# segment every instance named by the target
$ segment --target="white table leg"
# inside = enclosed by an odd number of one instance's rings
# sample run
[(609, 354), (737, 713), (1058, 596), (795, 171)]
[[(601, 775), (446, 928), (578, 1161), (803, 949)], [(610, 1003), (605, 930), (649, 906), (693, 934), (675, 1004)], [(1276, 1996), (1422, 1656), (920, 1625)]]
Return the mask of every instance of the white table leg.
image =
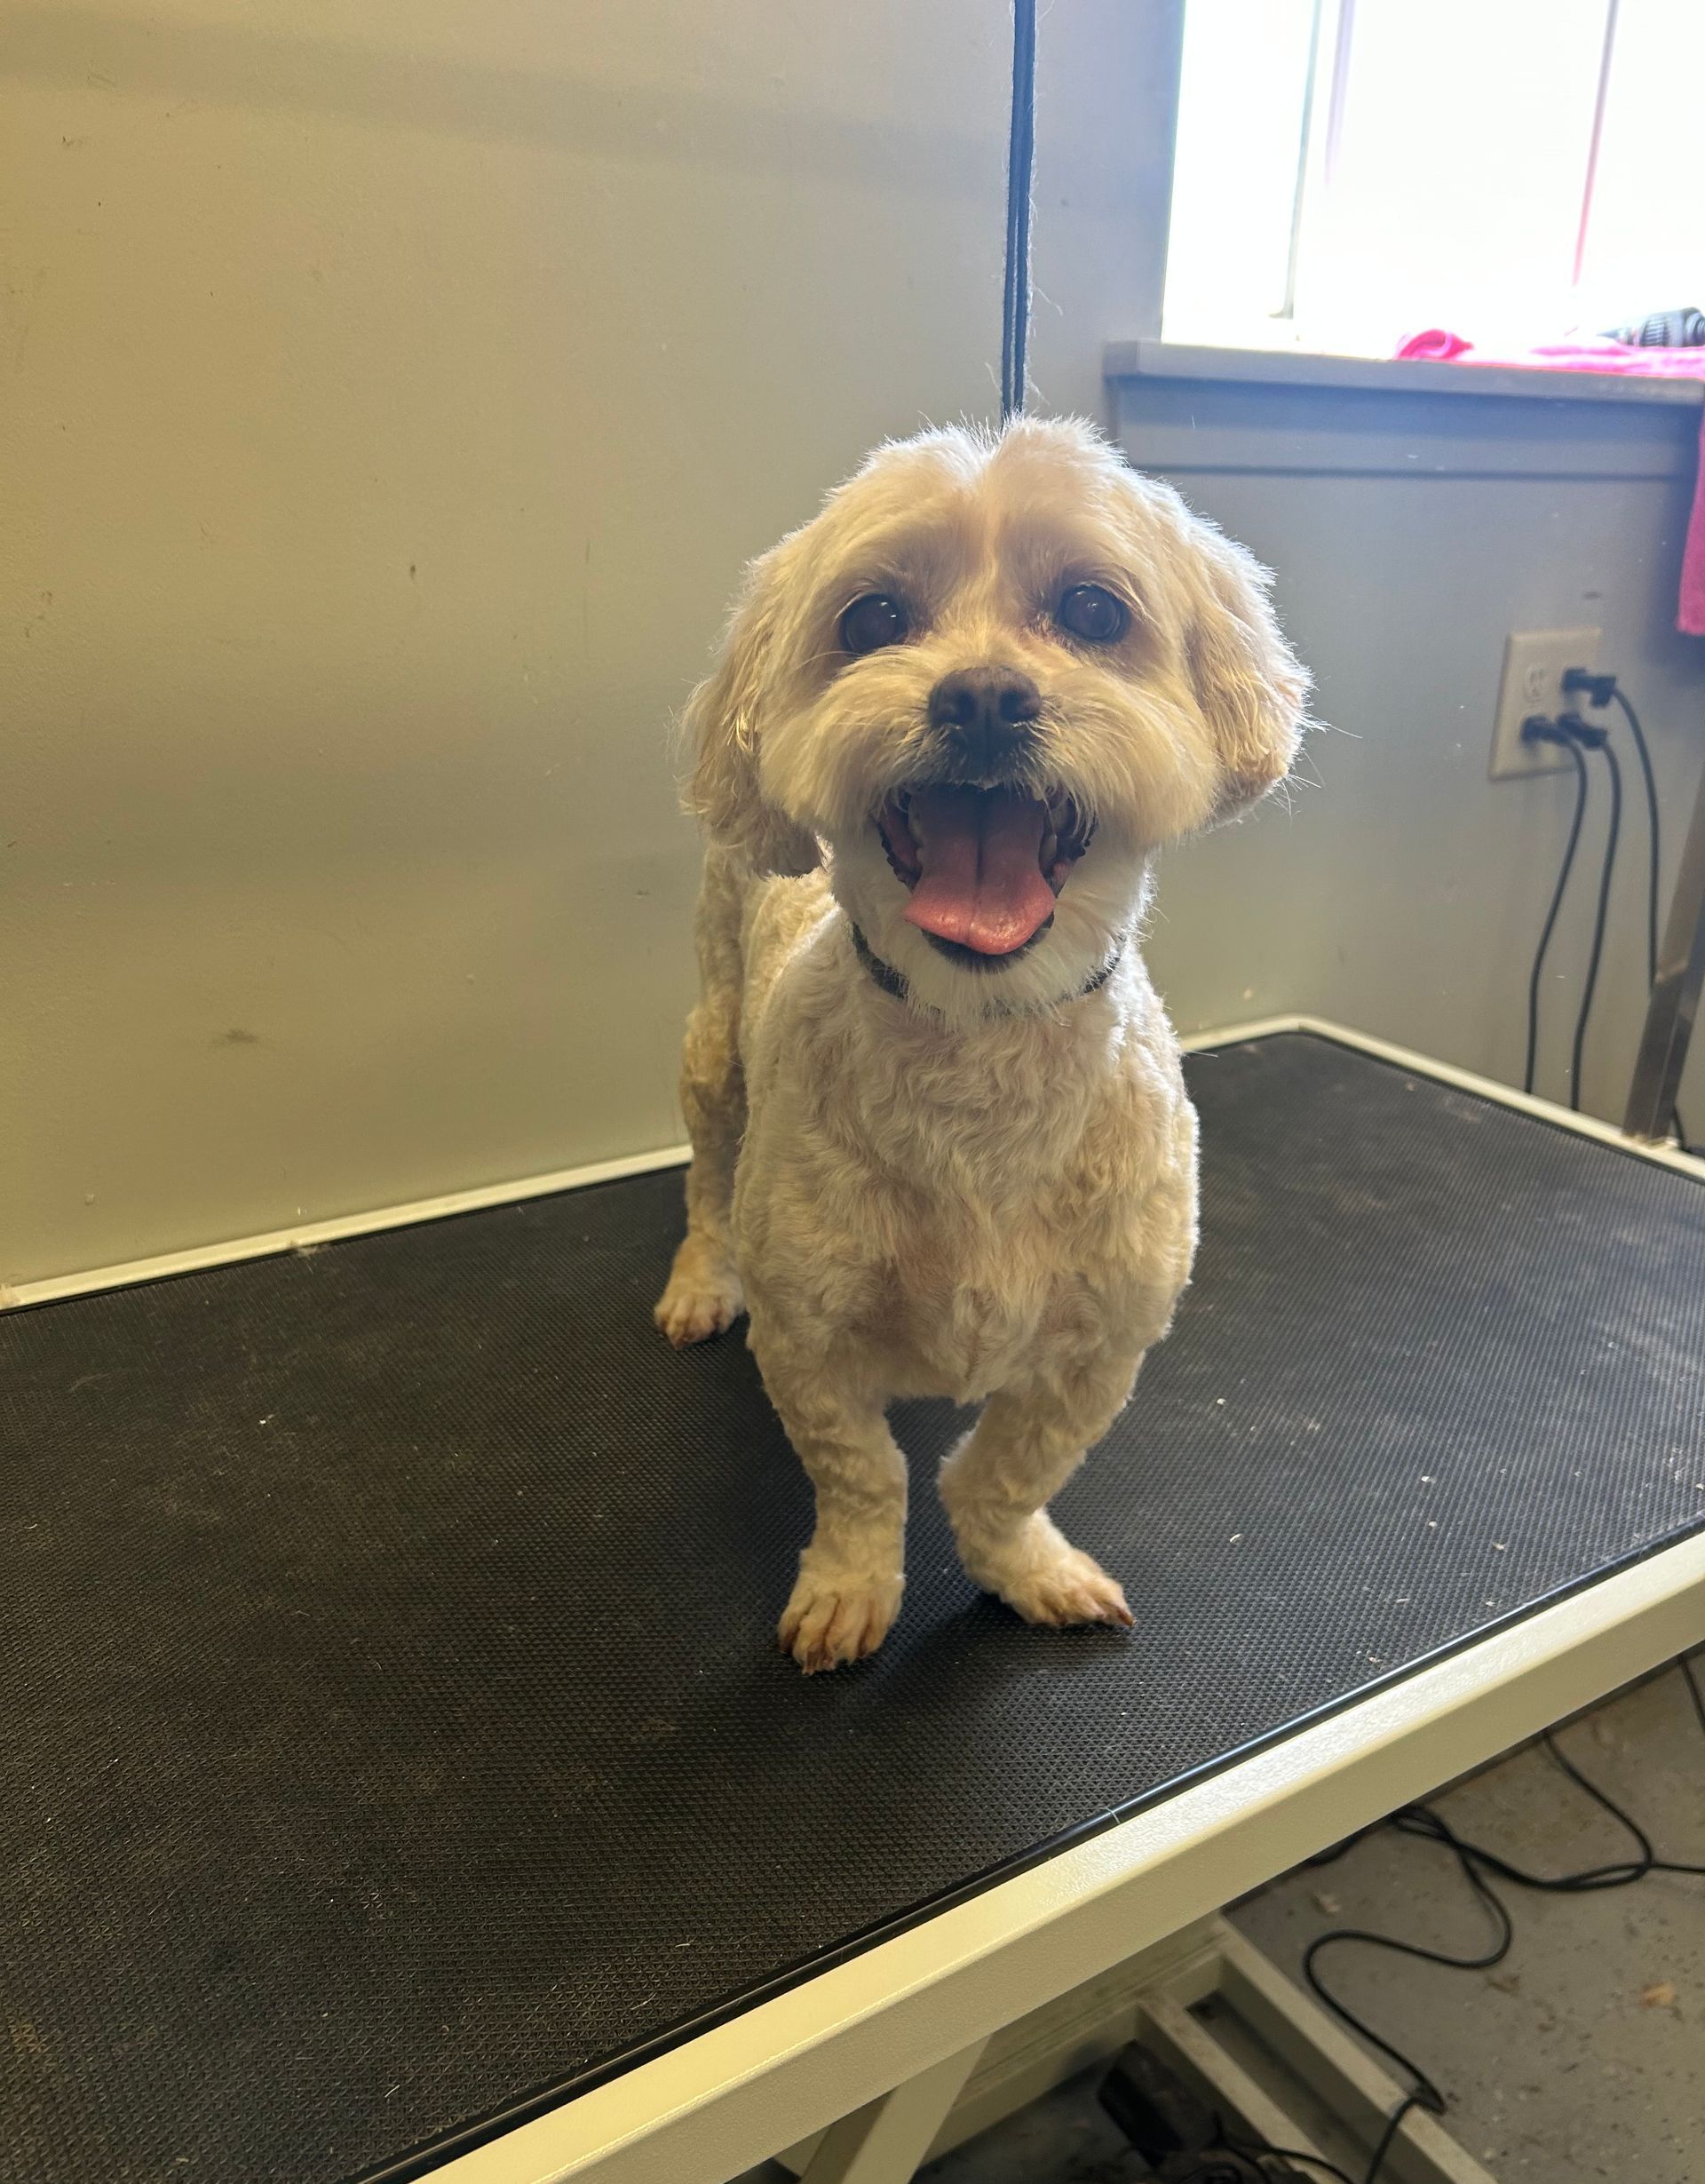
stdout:
[(800, 2180), (800, 2184), (908, 2184), (987, 2044), (980, 2041), (943, 2061), (838, 2121), (828, 2130)]

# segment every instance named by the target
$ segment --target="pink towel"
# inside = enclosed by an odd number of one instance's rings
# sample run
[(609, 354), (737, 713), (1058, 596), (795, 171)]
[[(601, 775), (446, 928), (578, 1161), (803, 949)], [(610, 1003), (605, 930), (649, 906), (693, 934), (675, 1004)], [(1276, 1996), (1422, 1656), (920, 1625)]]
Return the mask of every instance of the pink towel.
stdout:
[(1690, 636), (1705, 636), (1705, 428), (1702, 427), (1699, 465), (1690, 519), (1684, 551), (1677, 628)]
[[(1396, 353), (1401, 359), (1546, 370), (1582, 370), (1630, 376), (1705, 379), (1705, 348), (1633, 347), (1604, 337), (1583, 336), (1506, 351), (1485, 349), (1445, 329), (1430, 329), (1406, 338)], [(1702, 419), (1699, 470), (1683, 557), (1677, 627), (1685, 634), (1705, 637), (1705, 423)]]

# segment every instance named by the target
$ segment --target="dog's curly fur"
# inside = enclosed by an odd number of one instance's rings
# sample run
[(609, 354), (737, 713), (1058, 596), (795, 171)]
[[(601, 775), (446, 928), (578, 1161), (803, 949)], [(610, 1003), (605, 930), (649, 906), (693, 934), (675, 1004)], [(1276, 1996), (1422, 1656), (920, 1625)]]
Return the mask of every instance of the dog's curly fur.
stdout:
[[(781, 1640), (807, 1671), (856, 1660), (882, 1642), (901, 1599), (907, 1473), (884, 1415), (897, 1396), (932, 1394), (986, 1406), (940, 1481), (966, 1570), (1030, 1621), (1130, 1623), (1120, 1585), (1054, 1528), (1044, 1506), (1116, 1416), (1186, 1283), (1196, 1239), (1195, 1127), (1170, 1027), (1137, 951), (1153, 849), (1246, 806), (1284, 776), (1303, 729), (1307, 679), (1279, 632), (1257, 564), (1081, 423), (1018, 420), (996, 436), (954, 428), (880, 449), (810, 522), (753, 564), (715, 670), (692, 699), (685, 723), (695, 750), (688, 798), (710, 835), (697, 927), (702, 994), (687, 1023), (681, 1092), (693, 1145), (686, 1235), (655, 1316), (675, 1343), (704, 1339), (749, 1311), (749, 1339), (772, 1401), (816, 1489), (816, 1526), (780, 1626)], [(1024, 765), (1030, 791), (1070, 798), (1089, 840), (1058, 886), (1054, 917), (1022, 952), (973, 963), (907, 922), (908, 881), (884, 848), (879, 818), (888, 797), (946, 774), (930, 695), (953, 671), (994, 665), (1029, 677), (1042, 701)], [(1114, 593), (1130, 619), (1114, 642), (1084, 644), (1053, 619), (1063, 593), (1087, 583)], [(854, 658), (839, 633), (848, 602), (874, 592), (905, 602), (904, 639)]]

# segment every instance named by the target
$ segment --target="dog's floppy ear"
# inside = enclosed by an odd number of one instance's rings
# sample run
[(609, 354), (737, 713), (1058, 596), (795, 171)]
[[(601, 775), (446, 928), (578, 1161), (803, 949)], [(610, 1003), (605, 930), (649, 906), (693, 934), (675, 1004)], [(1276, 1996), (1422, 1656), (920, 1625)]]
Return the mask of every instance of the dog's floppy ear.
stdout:
[(818, 839), (765, 799), (760, 784), (760, 756), (773, 650), (783, 589), (782, 548), (777, 548), (751, 563), (728, 623), (717, 664), (688, 700), (682, 725), (693, 754), (685, 801), (717, 844), (736, 853), (759, 875), (799, 875), (813, 870), (821, 860)]
[(1197, 567), (1184, 636), (1187, 665), (1200, 711), (1210, 732), (1221, 770), (1221, 784), (1213, 816), (1223, 820), (1257, 800), (1285, 776), (1296, 755), (1305, 724), (1310, 679), (1282, 636), (1269, 599), (1271, 575), (1247, 551), (1199, 519), (1191, 518)]

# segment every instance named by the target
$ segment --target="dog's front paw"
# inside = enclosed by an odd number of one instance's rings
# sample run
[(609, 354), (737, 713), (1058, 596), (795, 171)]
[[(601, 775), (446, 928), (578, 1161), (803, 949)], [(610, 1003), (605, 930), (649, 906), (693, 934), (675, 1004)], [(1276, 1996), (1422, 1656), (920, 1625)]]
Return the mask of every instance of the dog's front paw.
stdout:
[(972, 1576), (1029, 1623), (1056, 1626), (1096, 1624), (1129, 1627), (1135, 1622), (1122, 1587), (1092, 1557), (1070, 1545), (1046, 1519), (1035, 1518), (1009, 1547), (980, 1555)]
[(666, 1288), (653, 1314), (656, 1324), (676, 1347), (690, 1346), (727, 1330), (744, 1308), (743, 1291), (738, 1273), (726, 1253), (700, 1237), (689, 1235), (678, 1251)]
[(902, 1576), (856, 1572), (813, 1573), (802, 1569), (777, 1628), (780, 1643), (807, 1675), (850, 1664), (872, 1654), (883, 1642), (898, 1612), (904, 1581)]

